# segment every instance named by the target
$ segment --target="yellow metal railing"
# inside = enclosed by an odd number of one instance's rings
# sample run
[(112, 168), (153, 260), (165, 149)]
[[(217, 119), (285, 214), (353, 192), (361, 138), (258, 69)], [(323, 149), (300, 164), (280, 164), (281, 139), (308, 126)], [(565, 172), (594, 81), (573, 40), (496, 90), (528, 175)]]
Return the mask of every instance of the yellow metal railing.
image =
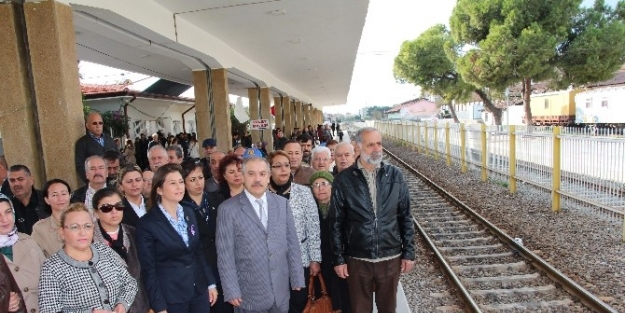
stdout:
[(606, 133), (590, 133), (586, 130), (573, 128), (510, 126), (506, 127), (481, 125), (461, 125), (450, 127), (449, 123), (444, 124), (427, 122), (376, 121), (373, 125), (385, 135), (400, 141), (402, 145), (438, 160), (442, 157), (448, 166), (457, 165), (464, 174), (470, 169), (480, 171), (482, 181), (492, 180), (506, 186), (512, 194), (517, 191), (517, 182), (521, 181), (551, 193), (552, 212), (560, 212), (563, 206), (570, 208), (583, 207), (611, 220), (623, 220), (623, 240), (625, 241), (625, 168), (622, 161), (625, 157), (625, 134)]

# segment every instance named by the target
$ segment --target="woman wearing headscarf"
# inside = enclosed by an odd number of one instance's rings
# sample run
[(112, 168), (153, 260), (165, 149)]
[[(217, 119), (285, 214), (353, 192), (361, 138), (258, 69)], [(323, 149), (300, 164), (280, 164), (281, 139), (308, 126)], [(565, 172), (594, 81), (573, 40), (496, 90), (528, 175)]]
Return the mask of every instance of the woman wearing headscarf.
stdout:
[(28, 312), (39, 312), (38, 301), (38, 285), (41, 266), (45, 260), (43, 253), (35, 241), (30, 236), (18, 232), (15, 223), (15, 214), (13, 206), (10, 200), (4, 195), (0, 193), (0, 252), (18, 286), (21, 291)]
[[(313, 196), (309, 188), (299, 184), (293, 183), (293, 177), (290, 169), (289, 156), (283, 151), (278, 151), (270, 152), (268, 156), (268, 161), (271, 167), (271, 173), (269, 190), (274, 193), (288, 199), (290, 207), (292, 211), (299, 240), (305, 279), (310, 275), (316, 276), (320, 269), (320, 264), (322, 260), (320, 245), (320, 232), (318, 215)], [(302, 312), (307, 303), (308, 289), (303, 287), (299, 292), (292, 289), (289, 302), (289, 312)]]
[(332, 262), (332, 246), (330, 232), (329, 215), (329, 207), (334, 176), (330, 172), (324, 171), (317, 171), (311, 175), (310, 179), (311, 189), (317, 205), (319, 217), (320, 228), (322, 229), (320, 238), (321, 240), (321, 252), (322, 256), (321, 271), (325, 281), (328, 293), (332, 299), (333, 307), (336, 310), (342, 310), (342, 313), (351, 313), (351, 307), (347, 284), (347, 280), (339, 278), (334, 270)]

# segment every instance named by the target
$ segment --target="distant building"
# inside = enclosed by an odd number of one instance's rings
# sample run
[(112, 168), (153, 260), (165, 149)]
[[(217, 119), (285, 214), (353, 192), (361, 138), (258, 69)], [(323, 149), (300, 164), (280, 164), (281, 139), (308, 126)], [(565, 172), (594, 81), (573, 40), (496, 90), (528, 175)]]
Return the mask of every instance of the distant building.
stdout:
[(421, 121), (434, 120), (441, 111), (437, 104), (431, 101), (421, 98), (410, 100), (402, 103), (385, 112), (388, 115), (387, 120), (404, 120)]

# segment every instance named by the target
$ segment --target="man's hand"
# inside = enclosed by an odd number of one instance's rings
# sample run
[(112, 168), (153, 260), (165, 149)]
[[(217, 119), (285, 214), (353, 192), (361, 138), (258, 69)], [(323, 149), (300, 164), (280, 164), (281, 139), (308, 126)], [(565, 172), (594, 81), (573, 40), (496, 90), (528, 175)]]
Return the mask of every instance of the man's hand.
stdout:
[(320, 263), (313, 261), (311, 262), (310, 263), (310, 275), (315, 276), (320, 272)]
[(212, 307), (217, 301), (218, 297), (218, 293), (217, 288), (209, 288), (208, 293), (209, 291), (209, 301)]
[(347, 264), (344, 264), (336, 266), (335, 265), (334, 269), (337, 275), (338, 276), (343, 279), (345, 279), (349, 276), (347, 268)]
[(237, 299), (230, 300), (229, 303), (230, 303), (235, 307), (239, 307), (241, 305), (242, 301), (242, 299), (240, 298), (235, 298)]
[(414, 265), (414, 262), (415, 261), (402, 259), (401, 262), (401, 273), (407, 273), (411, 271)]
[(21, 298), (19, 294), (14, 292), (10, 292), (9, 305), (9, 312), (17, 312), (20, 307), (20, 302)]

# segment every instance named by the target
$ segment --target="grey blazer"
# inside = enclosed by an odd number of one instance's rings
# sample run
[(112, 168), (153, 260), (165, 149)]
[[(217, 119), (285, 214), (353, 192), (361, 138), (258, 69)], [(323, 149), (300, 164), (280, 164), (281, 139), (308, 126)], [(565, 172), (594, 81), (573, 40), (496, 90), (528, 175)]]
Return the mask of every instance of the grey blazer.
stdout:
[(292, 213), (286, 199), (271, 193), (267, 192), (268, 219), (267, 231), (263, 226), (251, 203), (246, 196), (245, 191), (221, 203), (218, 209), (216, 241), (218, 261), (218, 268), (225, 301), (229, 301), (238, 298), (242, 299), (241, 309), (252, 311), (265, 311), (270, 309), (275, 303), (280, 310), (287, 311), (289, 306), (289, 295), (292, 288), (305, 288), (305, 283), (299, 242)]

